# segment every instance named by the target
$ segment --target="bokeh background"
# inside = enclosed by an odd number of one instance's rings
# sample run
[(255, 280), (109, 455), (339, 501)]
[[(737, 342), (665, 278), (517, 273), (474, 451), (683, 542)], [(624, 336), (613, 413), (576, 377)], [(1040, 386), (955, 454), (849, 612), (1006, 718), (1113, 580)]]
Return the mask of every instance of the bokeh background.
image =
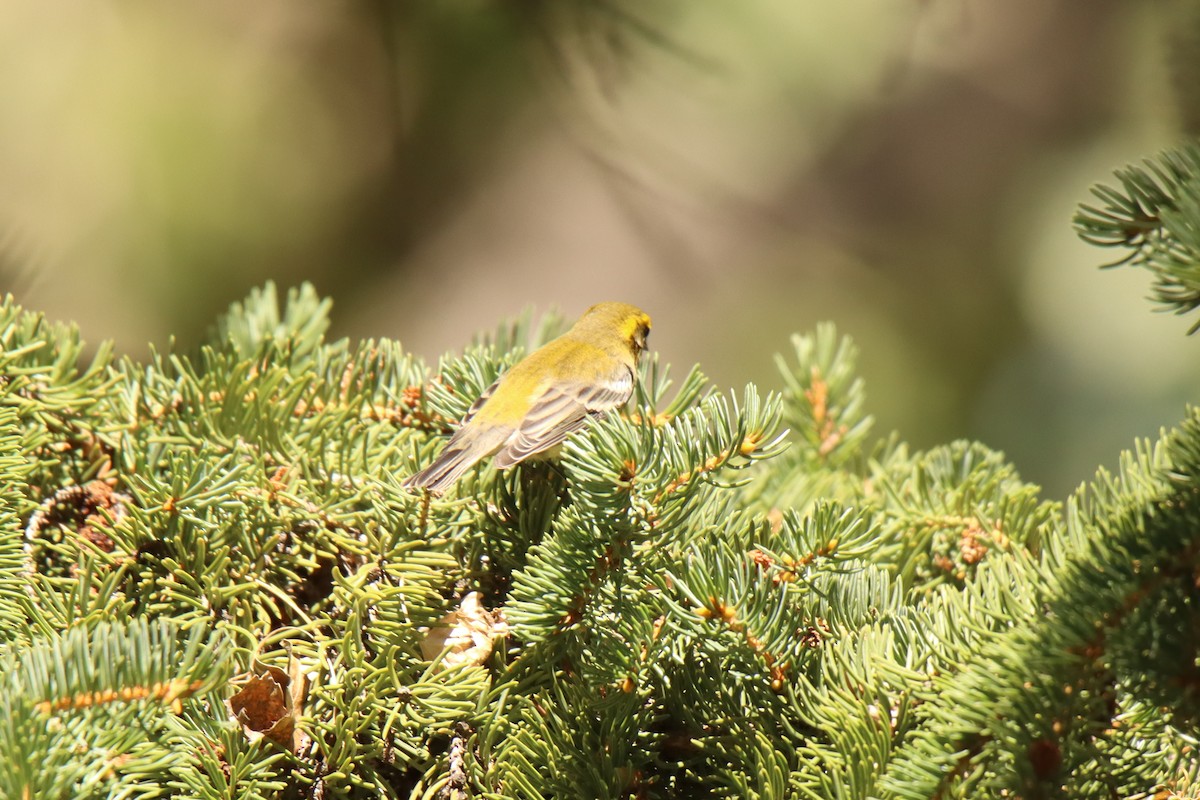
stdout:
[(1190, 131), (1186, 58), (1195, 3), (1103, 0), (739, 0), (735, 3), (611, 0), (271, 0), (180, 3), (5, 1), (0, 7), (0, 288), (54, 319), (77, 321), (91, 343), (109, 339), (135, 358), (174, 337), (194, 344), (221, 309), (270, 278), (285, 287), (307, 279), (335, 300), (335, 336), (396, 338), (431, 359), (527, 306), (575, 315), (600, 298), (643, 305), (656, 320), (651, 345), (677, 367), (699, 362), (719, 386), (779, 386), (771, 354), (789, 349), (788, 335), (829, 319), (856, 339), (877, 425), (923, 447), (966, 436), (1005, 451), (1028, 478), (1059, 498), (1133, 441), (1177, 420), (1200, 391), (1188, 321), (1151, 311), (1148, 276), (1134, 269), (1096, 270), (1117, 256), (1082, 244), (1070, 229), (1073, 208), (1116, 168), (1179, 142)]

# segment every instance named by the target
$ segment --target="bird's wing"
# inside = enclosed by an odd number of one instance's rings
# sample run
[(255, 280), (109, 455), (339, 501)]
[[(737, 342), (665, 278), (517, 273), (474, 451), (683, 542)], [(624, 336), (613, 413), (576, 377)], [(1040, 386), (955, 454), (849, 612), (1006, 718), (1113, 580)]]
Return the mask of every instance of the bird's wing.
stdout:
[(452, 484), (471, 466), (501, 446), (511, 436), (512, 428), (498, 427), (483, 428), (477, 425), (464, 424), (451, 438), (441, 452), (431, 464), (406, 480), (403, 485), (407, 488), (426, 488), (439, 493)]
[(484, 429), (469, 424), (475, 415), (494, 393), (501, 381), (502, 376), (494, 381), (469, 408), (455, 433), (432, 463), (422, 470), (408, 478), (404, 483), (405, 488), (426, 488), (439, 493), (454, 482), (475, 463), (500, 447), (513, 432), (512, 427), (504, 428), (491, 427)]
[(592, 384), (572, 383), (547, 388), (535, 402), (517, 430), (496, 454), (494, 461), (497, 468), (504, 469), (559, 444), (571, 434), (580, 429), (592, 418), (624, 405), (633, 393), (633, 373), (627, 366), (621, 366), (618, 372), (609, 380)]
[(464, 425), (469, 422), (482, 407), (491, 397), (494, 393), (499, 385), (504, 375), (502, 374), (485, 390), (469, 408), (460, 424)]

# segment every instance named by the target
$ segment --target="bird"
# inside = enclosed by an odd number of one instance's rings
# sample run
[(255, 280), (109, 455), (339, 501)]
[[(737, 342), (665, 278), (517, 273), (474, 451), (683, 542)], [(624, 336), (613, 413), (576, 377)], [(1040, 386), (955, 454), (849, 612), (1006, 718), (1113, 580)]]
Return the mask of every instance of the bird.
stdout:
[(493, 464), (501, 471), (533, 457), (544, 457), (573, 433), (612, 410), (624, 406), (633, 393), (638, 362), (651, 328), (651, 317), (637, 306), (620, 302), (601, 302), (590, 307), (567, 332), (534, 351), (498, 378), (469, 408), (459, 427), (433, 462), (407, 479), (403, 485), (409, 489), (423, 488), (440, 494), (480, 460), (494, 454)]

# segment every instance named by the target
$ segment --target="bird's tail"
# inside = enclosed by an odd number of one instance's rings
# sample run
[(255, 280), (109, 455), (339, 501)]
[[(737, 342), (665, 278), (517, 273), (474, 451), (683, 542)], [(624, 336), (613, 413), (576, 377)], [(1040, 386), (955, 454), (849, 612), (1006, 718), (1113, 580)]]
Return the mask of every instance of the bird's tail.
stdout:
[(403, 484), (405, 488), (425, 488), (439, 494), (455, 482), (467, 470), (481, 459), (496, 451), (508, 437), (510, 431), (503, 429), (481, 431), (467, 426), (459, 430), (450, 440), (433, 462), (407, 479)]

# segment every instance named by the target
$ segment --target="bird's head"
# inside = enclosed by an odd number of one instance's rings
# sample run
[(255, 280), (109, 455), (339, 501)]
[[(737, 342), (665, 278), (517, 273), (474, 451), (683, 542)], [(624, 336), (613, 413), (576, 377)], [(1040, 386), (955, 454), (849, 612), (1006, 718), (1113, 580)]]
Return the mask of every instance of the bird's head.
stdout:
[(616, 336), (632, 353), (635, 360), (645, 348), (651, 325), (651, 320), (648, 314), (639, 308), (630, 304), (618, 302), (603, 302), (594, 305), (587, 310), (577, 324)]

